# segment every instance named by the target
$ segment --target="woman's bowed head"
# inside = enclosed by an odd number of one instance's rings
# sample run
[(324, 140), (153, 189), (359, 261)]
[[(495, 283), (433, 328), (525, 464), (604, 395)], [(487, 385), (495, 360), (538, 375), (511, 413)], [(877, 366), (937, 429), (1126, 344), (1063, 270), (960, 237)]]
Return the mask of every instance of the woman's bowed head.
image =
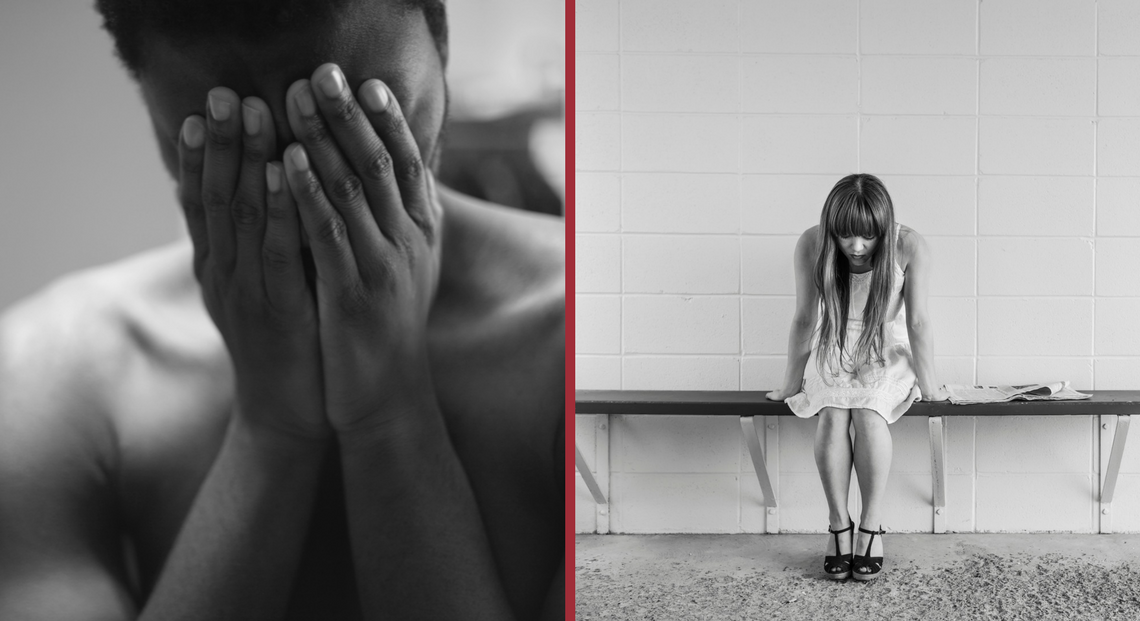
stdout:
[[(948, 394), (936, 382), (933, 361), (933, 333), (926, 302), (931, 270), (930, 250), (919, 233), (896, 222), (891, 199), (881, 180), (870, 174), (852, 174), (838, 181), (824, 203), (819, 225), (807, 229), (797, 243), (794, 260), (798, 300), (788, 340), (788, 357), (783, 388), (768, 392), (767, 398), (784, 402), (801, 419), (820, 414), (814, 452), (829, 507), (829, 532), (834, 536), (825, 559), (825, 572), (829, 578), (875, 579), (883, 567), (880, 510), (890, 467), (892, 444), (888, 425), (899, 419), (920, 396), (927, 400), (945, 400)], [(855, 530), (846, 506), (852, 466), (859, 478), (863, 502), (861, 523), (872, 527), (854, 542), (839, 535)], [(852, 544), (864, 554), (852, 556)], [(854, 443), (848, 429), (853, 425)]]
[[(895, 225), (892, 201), (881, 183), (871, 182), (861, 176), (851, 176), (836, 185), (829, 195), (821, 216), (819, 251), (814, 273), (816, 287), (820, 294), (822, 308), (818, 350), (833, 354), (816, 361), (821, 374), (825, 367), (854, 371), (868, 362), (882, 364), (883, 332), (886, 309), (894, 283), (894, 244), (878, 242), (888, 237)], [(849, 355), (845, 339), (851, 295), (850, 274), (871, 271), (870, 292), (861, 317), (861, 324), (870, 328), (862, 330)]]

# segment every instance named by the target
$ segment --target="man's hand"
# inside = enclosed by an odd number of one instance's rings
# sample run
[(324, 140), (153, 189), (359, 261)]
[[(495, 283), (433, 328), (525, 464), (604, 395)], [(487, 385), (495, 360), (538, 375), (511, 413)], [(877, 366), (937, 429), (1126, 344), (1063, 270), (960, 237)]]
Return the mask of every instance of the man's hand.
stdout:
[(379, 80), (369, 79), (359, 88), (359, 106), (339, 68), (331, 63), (318, 67), (310, 80), (298, 80), (288, 91), (286, 105), (290, 125), (300, 144), (290, 145), (284, 157), (286, 174), (311, 244), (317, 275), (316, 285), (328, 418), (338, 434), (383, 433), (391, 424), (404, 422), (435, 400), (428, 362), (426, 334), (427, 317), (439, 278), (439, 222), (441, 213), (419, 150), (394, 94)]
[(377, 79), (364, 81), (355, 99), (340, 68), (327, 63), (289, 89), (286, 105), (290, 125), (300, 144), (289, 145), (284, 158), (287, 177), (313, 250), (327, 416), (340, 441), (347, 519), (362, 610), (366, 619), (514, 619), (467, 473), (449, 438), (431, 378), (426, 339), (428, 315), (439, 280), (441, 211), (417, 145), (394, 93)]
[(313, 297), (304, 279), (298, 210), (285, 184), (280, 164), (267, 162), (275, 150), (275, 128), (269, 107), (255, 96), (241, 101), (232, 90), (218, 87), (209, 91), (207, 119), (192, 115), (185, 120), (179, 141), (180, 175), (179, 194), (194, 247), (194, 271), (200, 283), (207, 310), (220, 331), (234, 364), (238, 413), (258, 426), (306, 439), (319, 439), (331, 435), (324, 411), (317, 314)]

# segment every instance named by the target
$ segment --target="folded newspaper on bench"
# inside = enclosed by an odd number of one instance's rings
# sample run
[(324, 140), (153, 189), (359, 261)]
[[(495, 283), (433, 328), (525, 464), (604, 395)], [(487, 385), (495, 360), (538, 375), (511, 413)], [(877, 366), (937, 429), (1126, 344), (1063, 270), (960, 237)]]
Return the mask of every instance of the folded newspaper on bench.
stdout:
[(1089, 399), (1091, 395), (1078, 392), (1069, 387), (1069, 381), (1044, 384), (1035, 384), (1016, 386), (986, 386), (946, 385), (945, 389), (950, 393), (950, 401), (955, 404), (970, 404), (1006, 402), (1016, 400), (1072, 400)]

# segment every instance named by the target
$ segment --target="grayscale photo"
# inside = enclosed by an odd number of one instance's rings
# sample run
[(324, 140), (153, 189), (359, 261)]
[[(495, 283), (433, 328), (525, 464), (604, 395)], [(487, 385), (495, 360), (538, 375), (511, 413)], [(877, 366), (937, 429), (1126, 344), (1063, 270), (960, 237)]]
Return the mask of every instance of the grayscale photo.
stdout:
[(580, 619), (1137, 619), (1140, 614), (1140, 451), (1128, 428), (1140, 405), (1140, 123), (1140, 4), (1124, 0), (706, 0), (576, 0), (575, 413), (575, 618)]
[(562, 620), (567, 606), (566, 265), (566, 6), (562, 0), (86, 0), (5, 3), (0, 9), (0, 185), (6, 196), (0, 209), (0, 619), (17, 621), (496, 619)]

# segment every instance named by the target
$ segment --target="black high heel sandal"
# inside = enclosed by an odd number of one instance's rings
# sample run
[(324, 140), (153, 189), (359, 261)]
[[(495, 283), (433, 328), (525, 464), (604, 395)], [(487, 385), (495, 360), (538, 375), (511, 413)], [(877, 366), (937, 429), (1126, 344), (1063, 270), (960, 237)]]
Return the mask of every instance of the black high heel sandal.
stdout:
[(848, 527), (837, 531), (831, 530), (830, 525), (828, 527), (828, 532), (834, 536), (836, 555), (825, 556), (824, 570), (828, 578), (839, 580), (849, 578), (852, 574), (852, 553), (843, 554), (839, 554), (840, 549), (838, 535), (845, 532), (851, 531), (854, 527), (853, 521)]
[(881, 535), (885, 534), (885, 530), (880, 525), (880, 530), (876, 531), (866, 530), (861, 527), (857, 530), (871, 535), (866, 548), (867, 555), (854, 555), (851, 576), (857, 580), (864, 581), (870, 581), (878, 577), (882, 569), (883, 561), (883, 556), (873, 557), (869, 556), (872, 543), (875, 535)]

